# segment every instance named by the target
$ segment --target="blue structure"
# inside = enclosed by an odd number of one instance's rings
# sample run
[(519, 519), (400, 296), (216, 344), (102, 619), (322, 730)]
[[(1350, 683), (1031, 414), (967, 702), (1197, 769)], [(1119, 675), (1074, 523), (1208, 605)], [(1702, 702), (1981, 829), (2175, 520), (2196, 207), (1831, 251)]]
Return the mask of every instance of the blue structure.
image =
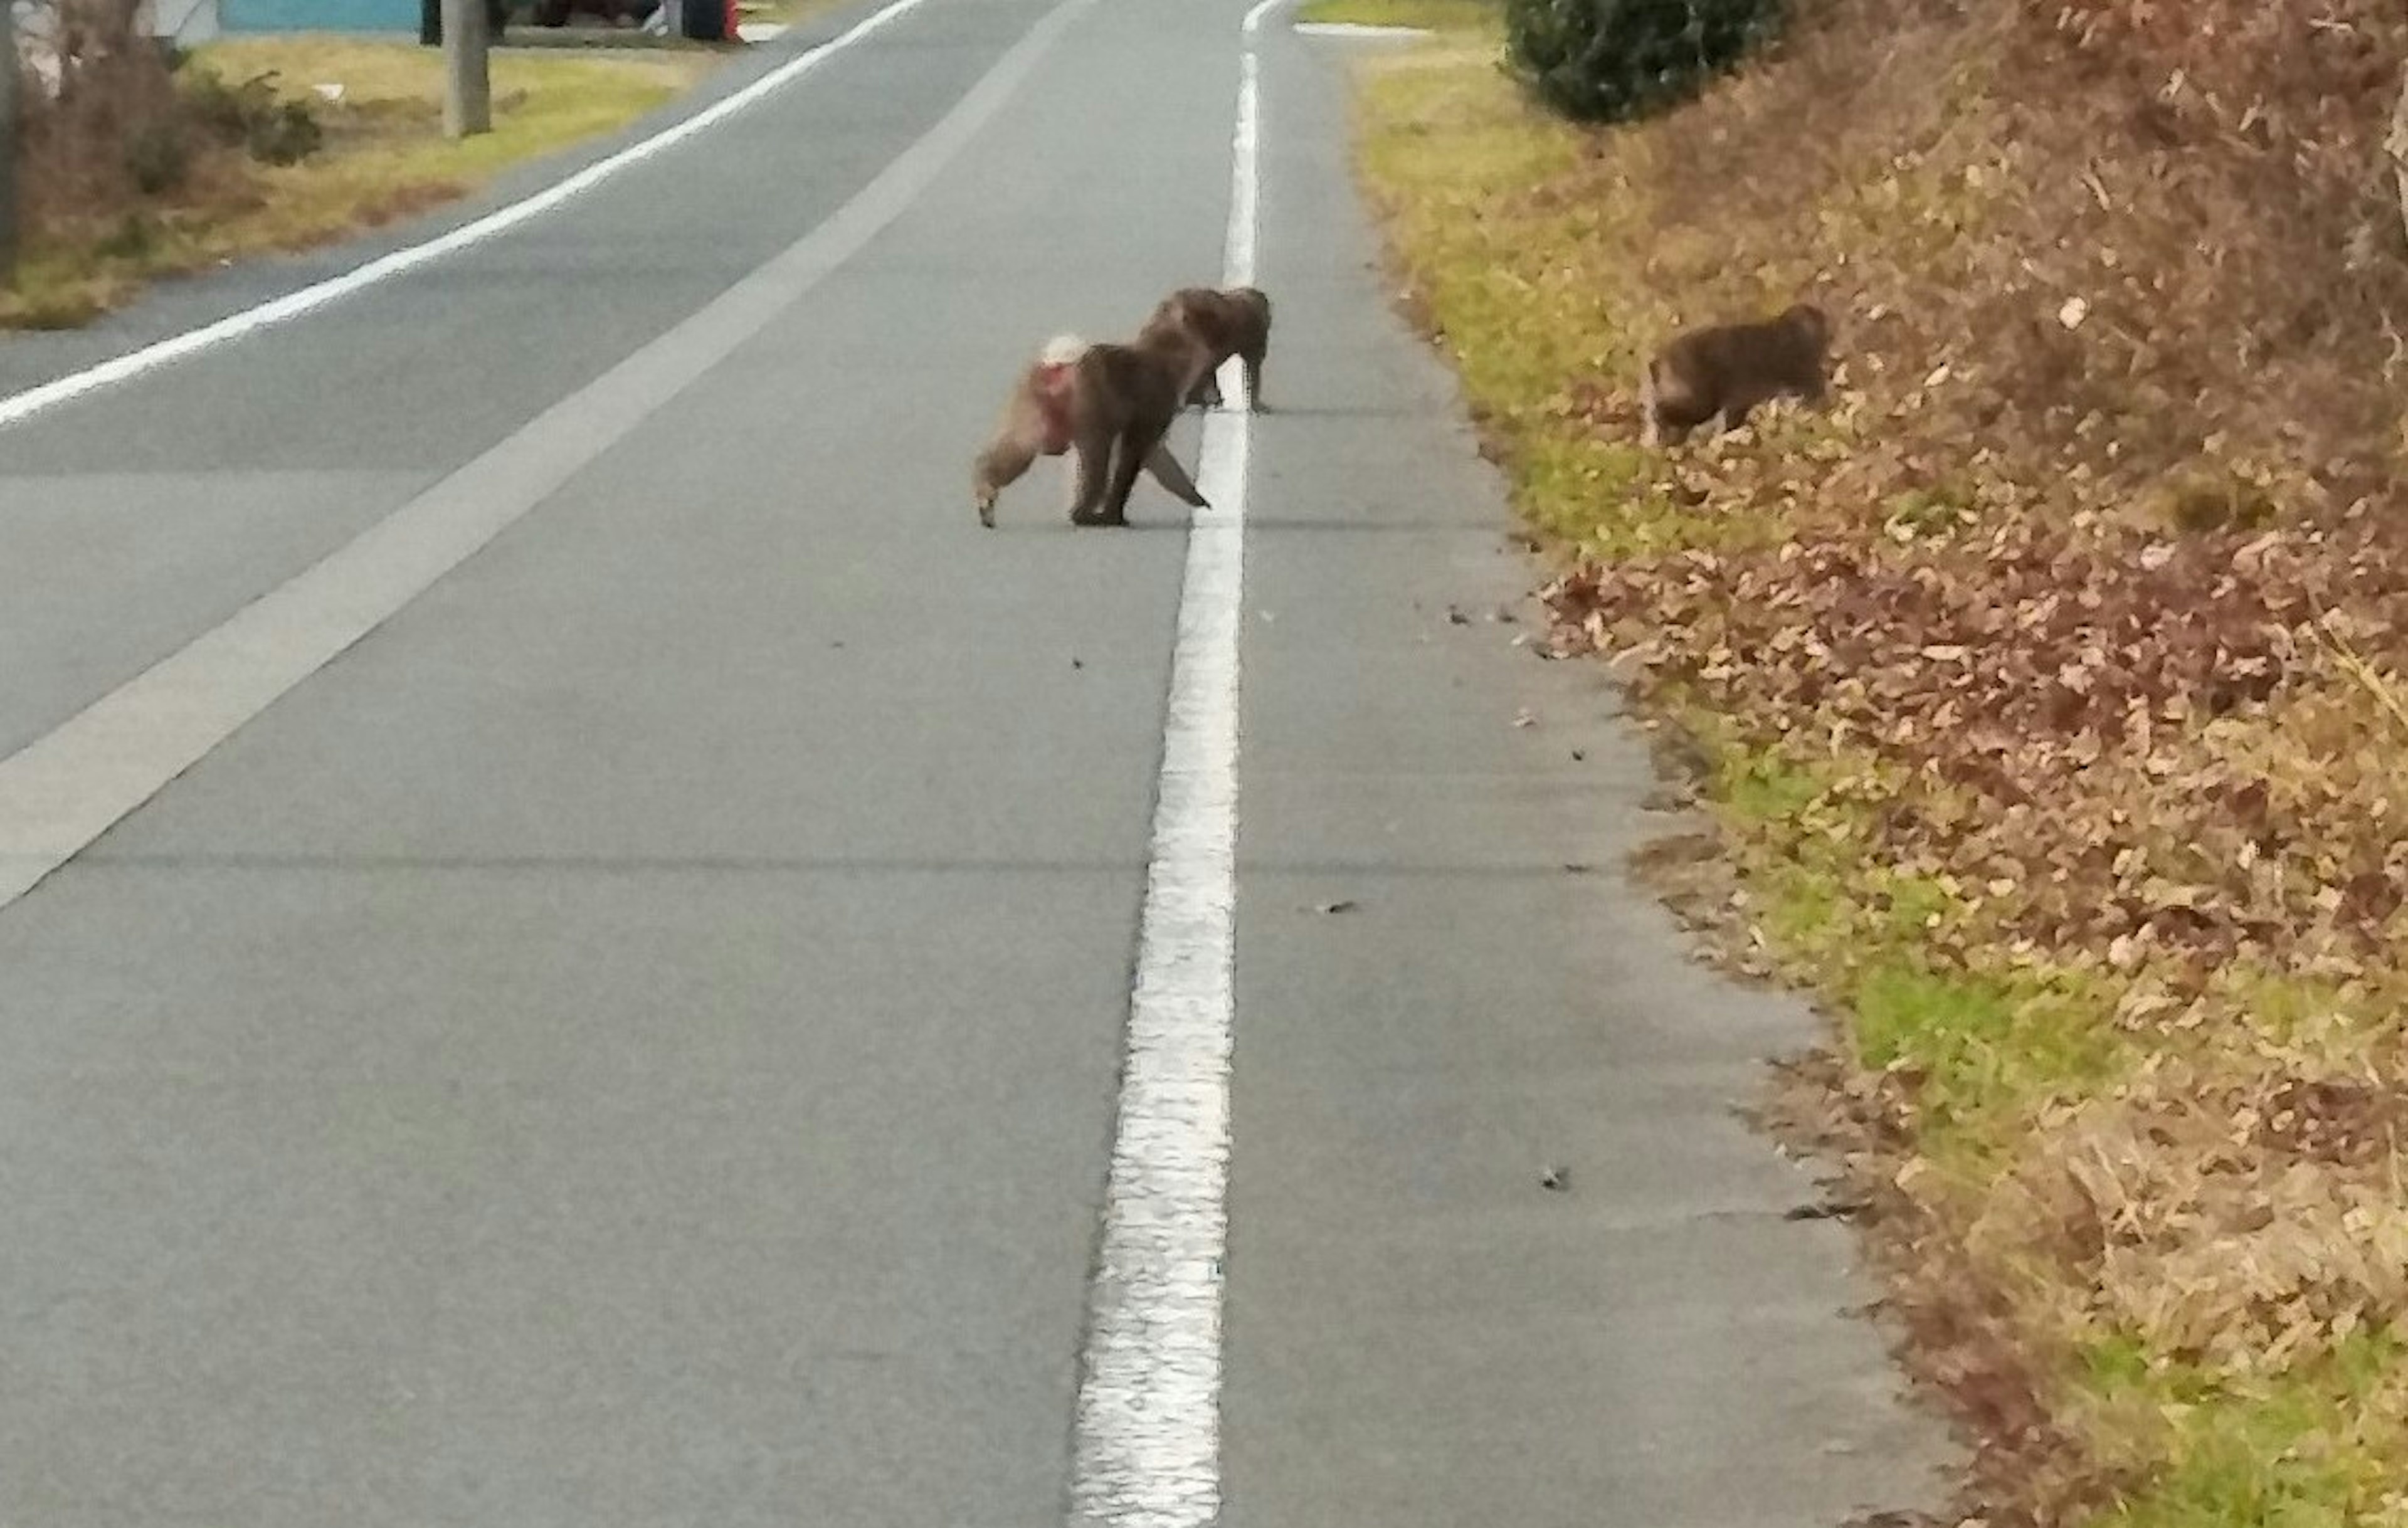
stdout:
[(321, 32), (405, 34), (416, 36), (420, 20), (420, 0), (219, 0), (221, 25), (226, 34)]

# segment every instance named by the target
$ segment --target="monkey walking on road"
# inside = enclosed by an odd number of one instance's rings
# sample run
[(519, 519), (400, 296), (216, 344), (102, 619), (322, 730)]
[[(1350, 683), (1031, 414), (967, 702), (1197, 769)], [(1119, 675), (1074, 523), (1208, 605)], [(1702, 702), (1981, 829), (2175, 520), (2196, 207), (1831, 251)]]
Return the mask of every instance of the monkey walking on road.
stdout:
[(972, 473), (974, 502), (981, 523), (992, 529), (998, 493), (1024, 475), (1037, 457), (1077, 452), (1069, 511), (1073, 524), (1125, 525), (1125, 504), (1140, 470), (1150, 471), (1164, 487), (1195, 508), (1211, 507), (1165, 445), (1165, 436), (1209, 359), (1209, 350), (1182, 330), (1143, 334), (1133, 344), (1090, 344), (1068, 336), (1053, 340), (1019, 378), (991, 439), (976, 457)]
[(1225, 289), (1188, 287), (1176, 290), (1156, 306), (1140, 335), (1170, 329), (1183, 330), (1204, 347), (1210, 355), (1210, 364), (1185, 398), (1184, 405), (1216, 408), (1225, 402), (1217, 382), (1217, 370), (1234, 356), (1240, 360), (1245, 371), (1249, 411), (1264, 411), (1262, 375), (1271, 327), (1271, 304), (1266, 293), (1255, 287), (1246, 286)]
[(1802, 302), (1770, 319), (1702, 328), (1675, 336), (1645, 364), (1641, 380), (1642, 445), (1654, 450), (1668, 435), (1677, 443), (1693, 428), (1719, 416), (1721, 430), (1736, 429), (1756, 407), (1788, 393), (1816, 404), (1824, 399), (1830, 325), (1821, 307)]
[[(1211, 507), (1163, 447), (1165, 436), (1200, 380), (1209, 378), (1213, 363), (1209, 347), (1182, 329), (1144, 332), (1128, 344), (1103, 343), (1091, 346), (1081, 358), (1073, 395), (1073, 440), (1078, 451), (1078, 496), (1070, 514), (1075, 524), (1125, 525), (1125, 506), (1140, 468), (1151, 468), (1158, 479), (1197, 508)], [(1175, 484), (1161, 470), (1168, 463), (1180, 480)]]

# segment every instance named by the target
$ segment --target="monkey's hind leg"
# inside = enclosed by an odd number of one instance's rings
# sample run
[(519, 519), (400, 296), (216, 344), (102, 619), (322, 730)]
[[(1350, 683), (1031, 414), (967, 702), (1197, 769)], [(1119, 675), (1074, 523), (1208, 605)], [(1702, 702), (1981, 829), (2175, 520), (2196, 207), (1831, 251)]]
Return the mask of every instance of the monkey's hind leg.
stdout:
[(1075, 520), (1081, 500), (1082, 479), (1079, 464), (1081, 457), (1074, 446), (1071, 450), (1065, 453), (1061, 465), (1065, 509)]
[(1255, 349), (1241, 355), (1244, 373), (1249, 412), (1259, 413), (1270, 411), (1263, 392), (1263, 374), (1267, 357), (1266, 350)]
[(1733, 389), (1726, 398), (1717, 421), (1717, 434), (1727, 434), (1743, 427), (1757, 408), (1773, 400), (1778, 394), (1778, 390), (1760, 386), (1738, 386)]
[(1092, 524), (1126, 526), (1126, 505), (1139, 474), (1160, 445), (1167, 431), (1167, 421), (1165, 428), (1133, 424), (1116, 440), (1112, 457), (1110, 490), (1107, 500)]
[(1092, 427), (1082, 429), (1072, 450), (1078, 461), (1069, 517), (1075, 525), (1100, 524), (1099, 510), (1109, 490), (1109, 477), (1116, 432)]

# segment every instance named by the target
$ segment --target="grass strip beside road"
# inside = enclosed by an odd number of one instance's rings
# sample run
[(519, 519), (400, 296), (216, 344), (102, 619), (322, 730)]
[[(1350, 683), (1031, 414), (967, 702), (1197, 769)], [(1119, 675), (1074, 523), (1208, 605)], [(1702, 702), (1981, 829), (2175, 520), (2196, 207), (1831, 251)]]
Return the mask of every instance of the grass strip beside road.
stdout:
[(1462, 32), (1476, 31), (1491, 25), (1498, 11), (1498, 0), (1310, 0), (1296, 12), (1296, 21), (1308, 24), (1343, 24)]

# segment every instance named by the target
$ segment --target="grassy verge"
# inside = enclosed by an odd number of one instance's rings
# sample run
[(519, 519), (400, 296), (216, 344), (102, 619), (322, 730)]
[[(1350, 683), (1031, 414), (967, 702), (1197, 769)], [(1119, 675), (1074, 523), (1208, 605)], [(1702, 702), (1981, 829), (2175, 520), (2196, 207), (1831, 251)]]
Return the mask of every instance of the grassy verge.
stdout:
[(738, 0), (742, 20), (792, 26), (836, 8), (846, 0)]
[[(567, 56), (501, 50), (493, 57), (494, 132), (454, 143), (441, 135), (439, 54), (406, 42), (303, 36), (222, 40), (197, 49), (183, 69), (187, 83), (206, 72), (233, 84), (272, 72), (278, 95), (306, 101), (324, 130), (323, 147), (300, 163), (279, 166), (253, 163), (235, 150), (203, 150), (175, 190), (100, 207), (57, 207), (35, 226), (14, 291), (0, 293), (0, 324), (21, 327), (73, 327), (131, 298), (150, 280), (263, 253), (308, 249), (468, 194), (508, 166), (616, 129), (671, 100), (720, 62), (709, 49)], [(340, 86), (340, 98), (328, 102), (316, 93), (319, 85)]]
[(1309, 23), (1332, 23), (1418, 28), (1434, 31), (1475, 31), (1492, 24), (1498, 9), (1498, 0), (1310, 0), (1296, 12), (1297, 21)]
[[(1915, 1335), (1910, 1354), (1982, 1446), (1967, 1511), (1987, 1521), (2152, 1527), (2408, 1523), (2408, 773), (2392, 765), (2408, 738), (2408, 513), (2385, 325), (2408, 319), (2408, 257), (2363, 184), (2408, 48), (2408, 27), (2377, 5), (2342, 5), (2320, 29), (2244, 0), (2205, 0), (2178, 25), (2110, 0), (2036, 7), (1830, 0), (1770, 60), (1667, 119), (1613, 132), (1570, 128), (1526, 104), (1500, 73), (1493, 7), (1328, 0), (1329, 19), (1441, 26), (1432, 44), (1364, 65), (1358, 158), (1425, 330), (1456, 363), (1483, 434), (1555, 564), (1555, 650), (1612, 654), (1665, 733), (1681, 735), (1726, 853), (1718, 863), (1666, 856), (1649, 873), (1713, 950), (1813, 989), (1839, 1019), (1832, 1053), (1793, 1072), (1774, 1117), (1842, 1155), (1874, 1252)], [(1838, 402), (1657, 456), (1636, 448), (1638, 358), (1677, 325), (1776, 307), (1811, 292), (1842, 317)]]

